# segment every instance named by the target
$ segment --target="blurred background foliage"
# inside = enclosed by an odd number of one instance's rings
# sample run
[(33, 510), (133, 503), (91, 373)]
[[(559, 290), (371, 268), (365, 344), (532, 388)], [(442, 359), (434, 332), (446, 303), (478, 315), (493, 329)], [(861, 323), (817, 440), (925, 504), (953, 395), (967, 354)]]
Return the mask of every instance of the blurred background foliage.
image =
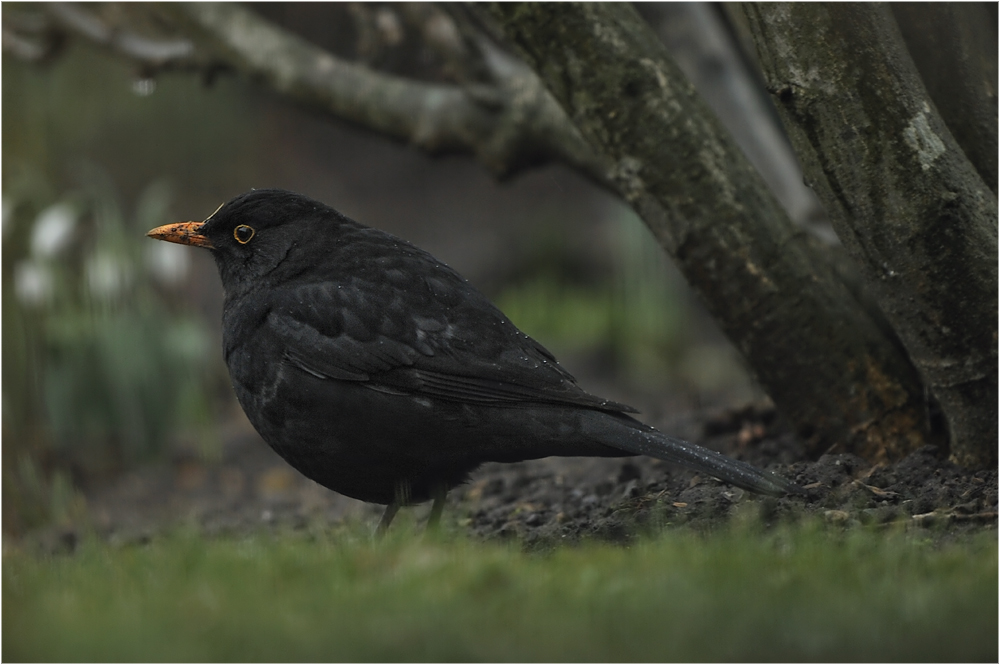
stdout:
[(738, 359), (689, 292), (652, 237), (630, 208), (560, 167), (546, 167), (501, 185), (468, 158), (431, 159), (416, 151), (290, 107), (239, 79), (223, 76), (209, 83), (182, 73), (147, 79), (128, 65), (82, 44), (70, 44), (58, 58), (41, 65), (3, 58), (3, 524), (5, 533), (64, 519), (83, 509), (80, 491), (109, 480), (135, 464), (183, 450), (208, 458), (219, 454), (220, 422), (240, 416), (218, 351), (221, 290), (209, 253), (146, 240), (145, 231), (168, 221), (204, 218), (225, 200), (252, 187), (282, 187), (314, 196), (362, 222), (408, 238), (456, 268), (494, 299), (516, 324), (550, 348), (588, 389), (653, 412), (760, 396)]
[(130, 466), (160, 454), (169, 438), (182, 439), (206, 456), (217, 450), (211, 425), (213, 401), (208, 395), (212, 366), (208, 364), (211, 335), (207, 323), (187, 306), (174, 304), (160, 294), (182, 279), (189, 259), (179, 247), (160, 248), (140, 241), (143, 230), (168, 220), (169, 188), (161, 181), (142, 189), (132, 212), (125, 213), (113, 188), (98, 166), (80, 166), (80, 187), (53, 198), (40, 194), (48, 188), (21, 181), (4, 190), (3, 299), (3, 412), (5, 509), (8, 500), (28, 524), (66, 518), (75, 499), (67, 488), (105, 480)]

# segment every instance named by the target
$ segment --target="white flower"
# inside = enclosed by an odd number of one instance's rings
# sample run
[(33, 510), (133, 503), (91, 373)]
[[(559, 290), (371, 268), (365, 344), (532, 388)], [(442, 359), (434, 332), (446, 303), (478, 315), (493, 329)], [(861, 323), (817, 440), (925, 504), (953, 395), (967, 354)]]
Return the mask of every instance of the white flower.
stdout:
[(98, 253), (88, 258), (85, 267), (86, 280), (91, 293), (96, 296), (104, 298), (113, 298), (126, 288), (131, 279), (130, 271), (127, 265), (116, 257), (107, 253)]
[(32, 261), (22, 261), (15, 266), (14, 275), (14, 283), (15, 293), (18, 299), (25, 304), (36, 305), (48, 301), (52, 296), (54, 285), (53, 275), (48, 267), (43, 264)]
[(31, 242), (31, 251), (34, 256), (42, 258), (50, 258), (56, 256), (69, 245), (77, 220), (76, 212), (73, 207), (65, 203), (58, 203), (48, 207), (39, 214), (34, 223)]
[(152, 95), (156, 88), (156, 80), (152, 78), (137, 78), (132, 83), (132, 92), (138, 96), (145, 97)]
[(191, 251), (186, 247), (175, 244), (163, 242), (157, 242), (148, 244), (146, 256), (147, 267), (154, 278), (164, 284), (174, 284), (182, 280), (186, 275), (189, 268)]

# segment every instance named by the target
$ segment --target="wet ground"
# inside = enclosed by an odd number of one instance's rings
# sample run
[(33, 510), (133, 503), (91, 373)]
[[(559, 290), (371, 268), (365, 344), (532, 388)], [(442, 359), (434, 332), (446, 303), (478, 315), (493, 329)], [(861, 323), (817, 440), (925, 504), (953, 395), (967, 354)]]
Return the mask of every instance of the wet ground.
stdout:
[[(451, 492), (444, 515), (445, 527), (486, 539), (513, 538), (532, 548), (585, 539), (626, 541), (642, 533), (683, 524), (705, 530), (748, 518), (765, 525), (814, 517), (835, 527), (865, 524), (879, 527), (923, 529), (934, 538), (948, 538), (974, 530), (997, 528), (997, 469), (969, 473), (952, 465), (932, 447), (925, 447), (898, 463), (876, 467), (851, 454), (825, 455), (814, 461), (805, 458), (804, 448), (770, 407), (757, 405), (708, 413), (696, 418), (672, 421), (666, 430), (789, 477), (807, 490), (806, 496), (776, 499), (758, 496), (660, 461), (642, 457), (617, 459), (553, 458), (515, 464), (487, 464), (467, 484)], [(87, 524), (45, 529), (28, 536), (47, 551), (72, 549), (84, 529), (115, 542), (143, 542), (178, 524), (193, 525), (207, 535), (243, 533), (263, 528), (328, 529), (356, 520), (375, 524), (383, 507), (362, 503), (333, 493), (298, 474), (269, 449), (243, 419), (234, 417), (224, 436), (221, 458), (209, 463), (189, 454), (176, 454), (171, 461), (135, 470), (108, 486), (87, 494)], [(403, 512), (397, 520), (423, 521), (429, 509), (425, 504)]]

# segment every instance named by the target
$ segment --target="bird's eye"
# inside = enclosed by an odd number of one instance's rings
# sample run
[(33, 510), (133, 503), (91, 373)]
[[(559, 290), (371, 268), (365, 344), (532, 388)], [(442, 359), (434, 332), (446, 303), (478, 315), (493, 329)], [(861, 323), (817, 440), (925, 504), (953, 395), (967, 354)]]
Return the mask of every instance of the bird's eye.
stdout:
[(254, 229), (246, 225), (239, 225), (234, 230), (234, 238), (241, 244), (246, 244), (251, 240), (255, 233)]

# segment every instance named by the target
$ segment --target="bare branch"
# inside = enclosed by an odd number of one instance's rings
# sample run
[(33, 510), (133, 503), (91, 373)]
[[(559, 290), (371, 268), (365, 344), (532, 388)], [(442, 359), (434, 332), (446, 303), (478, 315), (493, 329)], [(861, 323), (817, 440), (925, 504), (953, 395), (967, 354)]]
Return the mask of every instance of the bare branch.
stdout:
[(3, 12), (2, 43), (3, 52), (21, 60), (32, 62), (42, 62), (51, 58), (60, 51), (65, 42), (61, 34), (53, 28), (47, 16), (41, 12), (25, 12), (5, 8)]
[(224, 3), (195, 3), (168, 6), (168, 10), (212, 40), (227, 63), (302, 105), (412, 144), (432, 154), (473, 152), (483, 164), (498, 176), (508, 176), (521, 168), (546, 161), (563, 161), (606, 187), (605, 171), (584, 140), (531, 70), (501, 54), (493, 58), (491, 72), (496, 76), (493, 86), (481, 84), (462, 87), (420, 82), (376, 71), (343, 60), (279, 28), (239, 5)]
[[(127, 5), (129, 17), (123, 21), (116, 11), (91, 11), (86, 5), (54, 3), (45, 6), (58, 35), (67, 33), (85, 39), (139, 64), (147, 75), (166, 69), (201, 70), (207, 77), (227, 68), (235, 69), (297, 103), (434, 154), (471, 153), (497, 177), (508, 177), (528, 167), (552, 161), (564, 163), (604, 187), (609, 187), (607, 170), (532, 70), (500, 50), (459, 31), (446, 13), (434, 8), (405, 10), (451, 67), (459, 85), (424, 82), (376, 71), (341, 59), (260, 17), (253, 11), (231, 3), (176, 3)], [(165, 19), (196, 40), (149, 38), (123, 25), (138, 16)], [(4, 49), (23, 58), (40, 58), (43, 44), (9, 28), (5, 10)], [(357, 18), (387, 35), (399, 26), (360, 5)]]
[(40, 61), (46, 58), (50, 51), (47, 44), (44, 40), (33, 40), (22, 36), (4, 27), (2, 31), (2, 44), (3, 52), (11, 55), (19, 59), (34, 62)]
[(81, 8), (80, 4), (52, 3), (46, 7), (55, 21), (64, 27), (93, 42), (115, 51), (128, 58), (157, 69), (164, 69), (172, 67), (193, 67), (194, 45), (186, 39), (166, 40), (158, 40), (147, 38), (131, 32), (114, 28), (95, 15)]
[(734, 138), (794, 222), (828, 244), (840, 244), (816, 196), (803, 182), (803, 174), (766, 91), (762, 78), (750, 68), (737, 43), (729, 34), (721, 12), (712, 4), (699, 2), (639, 3), (635, 7), (656, 31), (674, 60)]
[(354, 26), (358, 36), (356, 51), (361, 61), (369, 65), (377, 65), (387, 49), (398, 45), (403, 39), (404, 32), (397, 15), (391, 8), (383, 6), (376, 7), (363, 2), (350, 2), (345, 5), (347, 12), (353, 20)]
[(446, 74), (454, 80), (467, 84), (472, 82), (487, 83), (495, 80), (486, 69), (474, 40), (452, 11), (461, 5), (445, 5), (444, 10), (433, 3), (415, 2), (399, 3), (400, 11), (408, 22), (419, 30), (425, 44), (432, 48), (445, 63)]

